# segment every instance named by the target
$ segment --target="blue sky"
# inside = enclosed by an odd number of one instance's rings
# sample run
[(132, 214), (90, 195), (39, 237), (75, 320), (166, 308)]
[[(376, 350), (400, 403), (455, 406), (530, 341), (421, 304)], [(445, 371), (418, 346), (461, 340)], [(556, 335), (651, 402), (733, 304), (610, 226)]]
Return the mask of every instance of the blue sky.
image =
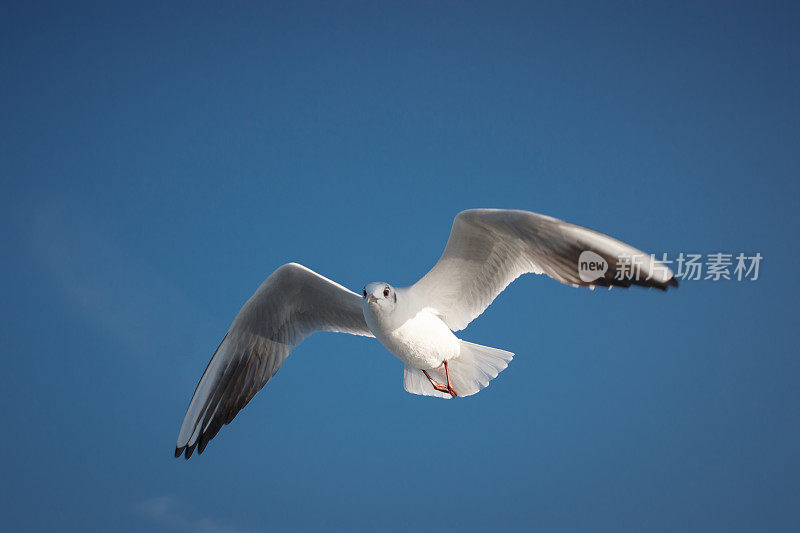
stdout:
[[(795, 346), (797, 241), (800, 156), (798, 4), (605, 3), (298, 3), (291, 7), (251, 2), (5, 3), (0, 6), (2, 291), (0, 513), (8, 530), (217, 531), (484, 529), (563, 531), (796, 530), (800, 527), (800, 364)], [(577, 290), (536, 275), (517, 280), (463, 335), (464, 339), (514, 351), (515, 360), (485, 392), (450, 402), (408, 395), (402, 388), (402, 365), (373, 340), (330, 334), (314, 335), (295, 351), (274, 380), (197, 458), (173, 460), (175, 438), (196, 381), (238, 309), (270, 271), (295, 260), (351, 288), (375, 280), (411, 284), (439, 258), (455, 213), (470, 207), (526, 208), (597, 229), (651, 252), (760, 252), (764, 257), (758, 282), (685, 282), (676, 292)]]

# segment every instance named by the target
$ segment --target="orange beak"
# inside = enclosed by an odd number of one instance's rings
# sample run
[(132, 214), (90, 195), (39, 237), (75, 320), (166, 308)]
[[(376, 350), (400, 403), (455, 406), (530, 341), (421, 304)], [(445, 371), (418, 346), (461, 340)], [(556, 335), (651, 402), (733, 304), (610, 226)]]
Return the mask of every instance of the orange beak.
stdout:
[(369, 295), (367, 298), (367, 303), (371, 303), (376, 302), (379, 300), (373, 295)]

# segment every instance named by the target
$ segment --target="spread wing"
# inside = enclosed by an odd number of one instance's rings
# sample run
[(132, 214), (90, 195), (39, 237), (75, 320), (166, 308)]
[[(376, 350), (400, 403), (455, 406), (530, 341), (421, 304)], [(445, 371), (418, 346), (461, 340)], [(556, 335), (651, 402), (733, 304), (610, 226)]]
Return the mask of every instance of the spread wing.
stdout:
[(223, 426), (231, 422), (237, 414), (277, 371), (292, 349), (301, 343), (304, 338), (316, 331), (330, 331), (372, 336), (363, 317), (361, 297), (338, 284), (298, 264), (290, 263), (279, 268), (267, 278), (239, 312), (206, 369), (191, 400), (180, 431), (175, 452), (177, 458), (183, 453), (188, 460), (197, 446), (199, 454)]
[[(446, 248), (436, 265), (421, 279), (409, 288), (415, 301), (421, 305), (435, 308), (449, 327), (455, 331), (463, 329), (486, 309), (501, 291), (519, 276), (528, 273), (544, 273), (560, 282), (577, 286), (623, 286), (638, 285), (663, 289), (678, 284), (669, 268), (640, 251), (606, 235), (550, 217), (526, 211), (487, 209), (462, 211), (456, 216)], [(594, 280), (592, 271), (585, 271), (582, 279), (578, 260), (605, 260), (607, 270)]]

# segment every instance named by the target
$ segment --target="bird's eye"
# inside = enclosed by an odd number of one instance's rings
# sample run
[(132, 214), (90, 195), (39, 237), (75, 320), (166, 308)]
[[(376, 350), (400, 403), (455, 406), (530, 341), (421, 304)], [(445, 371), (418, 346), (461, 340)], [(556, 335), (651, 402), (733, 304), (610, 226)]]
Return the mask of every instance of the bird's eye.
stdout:
[(365, 289), (362, 289), (363, 297), (365, 298), (367, 297), (367, 293)]
[(385, 288), (383, 292), (384, 297), (388, 297), (390, 293), (390, 292), (389, 288)]

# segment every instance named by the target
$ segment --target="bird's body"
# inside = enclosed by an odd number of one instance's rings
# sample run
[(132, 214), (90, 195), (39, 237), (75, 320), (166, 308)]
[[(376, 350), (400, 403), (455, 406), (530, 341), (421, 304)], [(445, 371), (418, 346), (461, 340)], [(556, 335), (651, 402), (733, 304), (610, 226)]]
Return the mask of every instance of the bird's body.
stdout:
[(413, 286), (396, 288), (382, 281), (365, 284), (361, 296), (301, 265), (289, 262), (271, 274), (241, 309), (201, 377), (181, 427), (175, 456), (190, 456), (196, 447), (201, 454), (210, 439), (249, 402), (255, 394), (273, 377), (293, 348), (314, 331), (333, 331), (373, 337), (404, 364), (404, 389), (410, 393), (443, 398), (472, 395), (486, 387), (510, 362), (514, 353), (461, 340), (454, 334), (480, 315), (513, 280), (525, 273), (546, 274), (562, 283), (589, 288), (638, 285), (663, 289), (678, 285), (670, 269), (638, 250), (605, 235), (546, 216), (525, 211), (485, 209), (463, 211), (455, 218), (448, 243), (438, 263)]
[(364, 302), (364, 314), (367, 325), (377, 340), (391, 353), (405, 364), (421, 370), (431, 370), (441, 366), (443, 362), (460, 355), (460, 341), (441, 319), (435, 310), (427, 307), (420, 310), (412, 316), (402, 317), (396, 321), (381, 321), (372, 310), (373, 305)]

